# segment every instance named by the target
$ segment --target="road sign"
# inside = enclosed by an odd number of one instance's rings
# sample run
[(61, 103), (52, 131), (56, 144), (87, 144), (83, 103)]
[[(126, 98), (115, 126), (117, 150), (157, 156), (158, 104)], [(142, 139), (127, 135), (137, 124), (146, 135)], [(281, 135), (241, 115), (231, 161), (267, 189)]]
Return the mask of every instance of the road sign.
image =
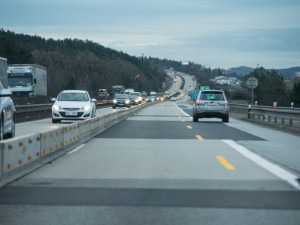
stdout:
[(252, 99), (251, 103), (253, 106), (253, 102), (254, 96), (253, 89), (257, 87), (258, 85), (258, 80), (254, 77), (249, 77), (246, 82), (246, 84), (250, 89), (251, 87), (251, 93)]
[(246, 84), (248, 87), (248, 88), (252, 88), (253, 89), (257, 87), (258, 85), (258, 81), (255, 77), (251, 77), (247, 79)]

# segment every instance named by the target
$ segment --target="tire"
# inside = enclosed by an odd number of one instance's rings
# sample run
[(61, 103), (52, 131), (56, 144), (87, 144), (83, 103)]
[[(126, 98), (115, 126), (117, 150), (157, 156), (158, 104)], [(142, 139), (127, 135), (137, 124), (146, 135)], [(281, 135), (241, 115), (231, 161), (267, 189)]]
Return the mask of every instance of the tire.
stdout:
[(114, 106), (111, 108), (115, 109), (117, 107)]
[(222, 122), (227, 123), (229, 122), (229, 117), (228, 116), (223, 118), (222, 117)]
[(10, 138), (14, 138), (15, 136), (15, 117), (13, 120), (13, 125), (11, 129), (12, 129), (11, 132), (12, 133), (9, 133), (7, 137)]
[(198, 118), (199, 119), (196, 115), (193, 115), (193, 122), (198, 122)]

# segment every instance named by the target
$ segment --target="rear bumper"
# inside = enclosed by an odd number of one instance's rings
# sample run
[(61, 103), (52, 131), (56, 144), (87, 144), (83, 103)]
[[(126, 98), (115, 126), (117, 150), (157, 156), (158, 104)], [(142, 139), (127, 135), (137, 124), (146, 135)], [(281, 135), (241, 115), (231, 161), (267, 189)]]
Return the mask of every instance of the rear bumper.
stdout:
[(204, 112), (200, 111), (198, 111), (193, 114), (199, 118), (224, 118), (229, 117), (229, 112), (227, 111), (202, 111)]

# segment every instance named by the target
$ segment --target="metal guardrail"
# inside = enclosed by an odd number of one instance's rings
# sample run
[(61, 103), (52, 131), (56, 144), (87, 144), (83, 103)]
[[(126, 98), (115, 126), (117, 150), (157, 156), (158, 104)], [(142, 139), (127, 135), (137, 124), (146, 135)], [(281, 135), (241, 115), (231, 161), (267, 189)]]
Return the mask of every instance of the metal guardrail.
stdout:
[(229, 104), (230, 110), (230, 112), (242, 114), (242, 118), (248, 119), (261, 122), (262, 123), (273, 125), (283, 128), (290, 129), (294, 131), (300, 131), (300, 108), (278, 107), (274, 108), (269, 106), (257, 106), (242, 104)]
[[(40, 119), (48, 117), (51, 117), (51, 108), (53, 104), (54, 103), (49, 103), (45, 104), (39, 104), (21, 105), (17, 105), (15, 106), (16, 110), (16, 118), (17, 122), (21, 122), (31, 120)], [(97, 101), (96, 103), (96, 108), (107, 105), (112, 104), (112, 100), (101, 100), (103, 101)]]
[[(53, 103), (49, 103), (45, 104), (39, 104), (21, 105), (17, 105), (15, 106), (17, 113), (31, 112), (38, 111), (51, 110)], [(96, 103), (96, 106), (98, 106), (110, 104), (112, 103), (112, 100), (105, 100), (101, 101), (97, 101)]]

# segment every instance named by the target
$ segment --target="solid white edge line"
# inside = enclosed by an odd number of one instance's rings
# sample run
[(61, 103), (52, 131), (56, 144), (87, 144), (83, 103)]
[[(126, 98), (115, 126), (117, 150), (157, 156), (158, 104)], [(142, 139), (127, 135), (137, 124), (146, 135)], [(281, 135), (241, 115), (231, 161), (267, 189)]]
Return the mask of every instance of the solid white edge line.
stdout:
[(299, 178), (295, 175), (270, 162), (254, 153), (232, 140), (221, 140), (225, 143), (246, 157), (252, 161), (270, 172), (281, 179), (285, 181), (294, 187), (298, 190), (300, 190), (300, 186), (296, 179)]
[(191, 115), (188, 114), (180, 108), (177, 104), (176, 102), (176, 107), (184, 114), (187, 116), (188, 116), (188, 117), (192, 122), (192, 118)]
[(85, 146), (85, 144), (81, 144), (81, 145), (72, 150), (65, 154), (72, 154), (78, 151)]

